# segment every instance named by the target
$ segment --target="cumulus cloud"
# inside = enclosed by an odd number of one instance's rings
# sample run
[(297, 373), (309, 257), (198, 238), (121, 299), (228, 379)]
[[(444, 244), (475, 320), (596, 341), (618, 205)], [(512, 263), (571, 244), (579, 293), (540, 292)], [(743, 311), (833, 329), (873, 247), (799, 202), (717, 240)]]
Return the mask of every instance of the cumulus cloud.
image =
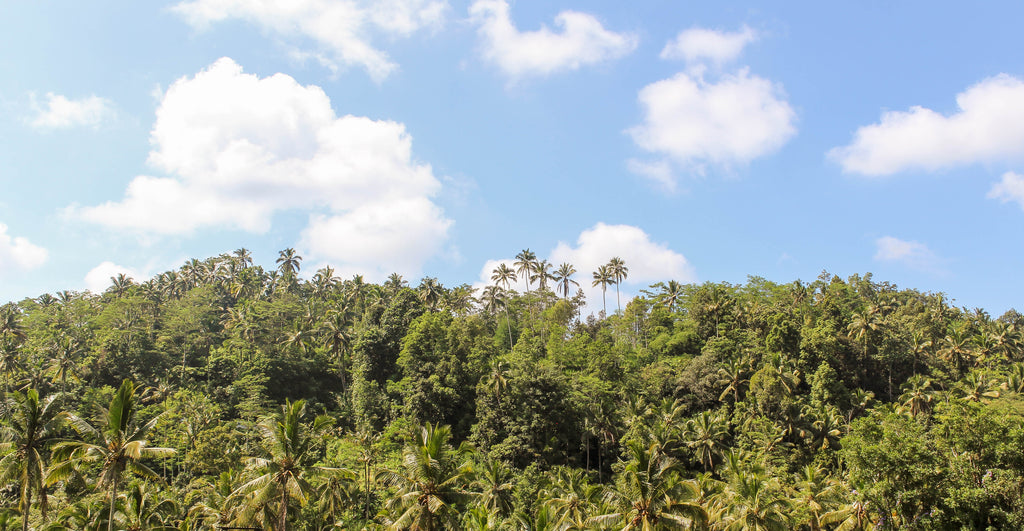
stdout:
[(571, 70), (619, 58), (633, 51), (638, 43), (637, 37), (627, 33), (617, 33), (607, 30), (593, 15), (572, 11), (562, 11), (555, 18), (555, 25), (560, 31), (553, 31), (546, 26), (534, 31), (519, 31), (510, 18), (508, 3), (504, 0), (478, 0), (471, 5), (469, 10), (471, 18), (479, 27), (478, 32), (483, 41), (482, 50), (484, 58), (495, 64), (508, 76), (514, 78), (551, 74), (558, 71)]
[(633, 171), (652, 178), (670, 188), (674, 187), (675, 177), (669, 167), (702, 174), (707, 164), (727, 169), (778, 151), (796, 132), (796, 114), (783, 96), (781, 87), (742, 68), (737, 73), (724, 75), (716, 82), (708, 82), (700, 76), (682, 72), (670, 78), (647, 85), (639, 93), (638, 98), (644, 113), (644, 122), (627, 130), (637, 146), (646, 151), (664, 157), (656, 161), (630, 161)]
[(24, 237), (12, 237), (7, 232), (8, 226), (0, 222), (0, 274), (14, 270), (29, 270), (40, 266), (46, 262), (48, 257), (48, 251), (32, 243)]
[[(556, 270), (561, 263), (569, 263), (575, 267), (577, 274), (573, 277), (584, 291), (588, 301), (587, 311), (596, 312), (602, 310), (602, 293), (600, 288), (592, 286), (592, 273), (615, 257), (621, 258), (630, 270), (620, 289), (623, 304), (633, 296), (635, 288), (660, 281), (675, 280), (686, 283), (697, 281), (693, 267), (683, 255), (669, 248), (666, 244), (653, 241), (647, 233), (635, 226), (598, 223), (592, 227), (581, 232), (575, 243), (559, 242), (546, 258)], [(488, 260), (481, 271), (477, 287), (492, 284), (491, 275), (501, 262), (513, 267), (514, 259)], [(608, 294), (609, 313), (615, 308), (614, 286)], [(525, 290), (525, 283), (521, 280), (513, 287), (520, 291)]]
[(909, 241), (890, 236), (884, 236), (876, 240), (876, 252), (873, 258), (878, 261), (900, 263), (912, 269), (928, 272), (937, 273), (942, 272), (941, 261), (925, 244), (914, 241)]
[(974, 84), (956, 97), (958, 111), (947, 116), (933, 110), (918, 106), (911, 107), (909, 111), (885, 111), (879, 123), (858, 128), (851, 144), (830, 150), (829, 157), (839, 163), (845, 172), (871, 176), (885, 176), (908, 170), (932, 171), (981, 162), (1018, 161), (1024, 158), (1024, 82), (1005, 73)]
[(31, 105), (34, 115), (29, 122), (32, 127), (45, 130), (54, 129), (67, 129), (80, 126), (97, 127), (104, 121), (110, 119), (114, 114), (113, 106), (110, 101), (94, 95), (78, 99), (70, 99), (62, 95), (47, 92), (44, 103), (40, 104), (35, 95), (30, 95)]
[[(240, 19), (259, 27), (264, 31), (289, 40), (295, 48), (292, 54), (299, 57), (312, 57), (333, 70), (352, 65), (364, 68), (378, 82), (388, 76), (397, 66), (385, 52), (374, 47), (371, 39), (376, 33), (388, 37), (404, 37), (424, 28), (436, 28), (441, 25), (448, 4), (442, 0), (191, 0), (181, 2), (172, 9), (194, 27), (204, 29), (214, 23), (232, 19)], [(300, 49), (294, 43), (308, 40), (316, 44), (313, 50)]]
[(1024, 210), (1024, 177), (1014, 172), (1005, 172), (1001, 180), (992, 186), (987, 196), (990, 198), (999, 200), (1003, 203), (1010, 202), (1015, 202)]
[(680, 32), (675, 39), (666, 44), (659, 56), (663, 59), (681, 59), (688, 62), (709, 61), (716, 64), (721, 64), (733, 61), (740, 55), (746, 45), (754, 42), (757, 38), (756, 32), (749, 27), (744, 25), (738, 32), (725, 32), (702, 28), (693, 28)]
[(225, 57), (193, 77), (179, 79), (165, 91), (151, 136), (149, 164), (172, 175), (168, 177), (138, 176), (129, 184), (124, 199), (95, 206), (70, 208), (71, 214), (100, 225), (148, 234), (187, 234), (204, 227), (230, 228), (259, 233), (269, 230), (275, 213), (285, 210), (309, 211), (310, 221), (302, 237), (305, 252), (312, 257), (336, 258), (349, 264), (375, 264), (389, 271), (411, 274), (445, 242), (451, 222), (431, 200), (442, 188), (429, 165), (415, 161), (412, 154), (412, 141), (403, 124), (348, 115), (337, 117), (326, 94), (317, 86), (302, 86), (285, 74), (262, 78), (246, 73), (233, 61)]
[(86, 289), (95, 294), (103, 293), (112, 283), (112, 277), (123, 274), (130, 278), (136, 283), (140, 283), (146, 281), (151, 275), (139, 272), (133, 269), (116, 264), (110, 261), (104, 261), (89, 271), (84, 278)]

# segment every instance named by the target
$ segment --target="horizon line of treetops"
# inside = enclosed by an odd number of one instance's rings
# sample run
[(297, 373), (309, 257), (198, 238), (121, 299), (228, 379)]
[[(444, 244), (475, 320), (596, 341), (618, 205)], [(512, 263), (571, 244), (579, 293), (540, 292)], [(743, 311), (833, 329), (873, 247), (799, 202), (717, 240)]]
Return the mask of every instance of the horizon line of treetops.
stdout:
[[(121, 273), (110, 277), (111, 285), (107, 291), (120, 295), (136, 284), (151, 294), (173, 296), (203, 283), (217, 280), (229, 283), (229, 291), (237, 297), (249, 292), (247, 284), (259, 281), (265, 285), (265, 295), (270, 295), (279, 288), (295, 289), (300, 281), (298, 276), (303, 258), (293, 247), (281, 250), (276, 260), (277, 268), (268, 272), (253, 263), (251, 252), (244, 247), (229, 253), (223, 253), (205, 260), (191, 259), (177, 270), (163, 272), (139, 284), (129, 274)], [(482, 288), (479, 301), (486, 311), (503, 307), (507, 294), (515, 290), (509, 287), (520, 279), (525, 280), (528, 294), (535, 282), (539, 291), (548, 290), (548, 281), (553, 282), (562, 297), (568, 299), (573, 286), (579, 288), (581, 284), (572, 278), (579, 272), (572, 264), (563, 262), (557, 268), (546, 260), (540, 260), (534, 252), (527, 248), (516, 255), (513, 267), (501, 262), (492, 272), (491, 279), (495, 284)], [(609, 286), (615, 286), (617, 309), (621, 311), (619, 285), (628, 278), (629, 270), (622, 258), (615, 256), (592, 272), (592, 287), (601, 287), (603, 312), (607, 316), (606, 292)], [(435, 277), (425, 276), (415, 290), (432, 310), (436, 310), (444, 294), (444, 287)], [(334, 275), (334, 267), (327, 265), (318, 270), (308, 282), (314, 293), (323, 293), (342, 280)], [(478, 290), (464, 282), (451, 290), (451, 303), (460, 311), (473, 302), (473, 294)], [(63, 289), (54, 296), (48, 293), (42, 295), (37, 299), (42, 304), (69, 299), (75, 292)], [(401, 274), (392, 273), (383, 284), (384, 288), (397, 289), (408, 284)], [(357, 274), (349, 281), (358, 286), (366, 285), (363, 275)], [(255, 278), (241, 275), (241, 271), (256, 267), (258, 273)], [(680, 290), (683, 284), (669, 280), (672, 291)], [(579, 289), (576, 294), (577, 304), (585, 298)]]
[[(195, 260), (141, 283), (119, 274), (102, 294), (63, 291), (0, 306), (0, 529), (164, 530), (193, 531), (204, 529), (441, 531), (446, 529), (530, 531), (689, 529), (707, 531), (773, 530), (1024, 529), (1024, 316), (1012, 309), (996, 319), (981, 309), (956, 308), (944, 295), (905, 289), (858, 274), (845, 279), (823, 272), (816, 281), (781, 284), (751, 276), (745, 284), (660, 282), (642, 290), (614, 313), (578, 318), (585, 299), (572, 264), (551, 265), (527, 249), (493, 269), (490, 285), (478, 291), (468, 284), (447, 288), (429, 276), (412, 288), (398, 273), (379, 284), (337, 278), (328, 266), (301, 280), (302, 257), (291, 247), (280, 252), (273, 271), (254, 265), (248, 249)], [(630, 274), (617, 256), (593, 272), (591, 285), (605, 292)]]

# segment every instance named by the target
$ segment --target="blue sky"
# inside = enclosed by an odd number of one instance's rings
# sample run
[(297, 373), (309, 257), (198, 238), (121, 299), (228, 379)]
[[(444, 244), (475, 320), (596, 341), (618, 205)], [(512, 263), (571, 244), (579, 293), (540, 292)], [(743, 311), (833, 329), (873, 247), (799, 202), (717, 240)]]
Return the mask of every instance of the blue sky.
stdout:
[(1024, 221), (1024, 63), (1017, 23), (1024, 15), (1020, 2), (988, 2), (974, 6), (941, 2), (786, 3), (538, 2), (415, 0), (187, 0), (172, 2), (7, 2), (0, 11), (0, 301), (66, 289), (103, 289), (118, 271), (140, 279), (179, 266), (186, 260), (248, 247), (257, 262), (271, 268), (279, 250), (294, 246), (305, 259), (303, 273), (329, 263), (347, 277), (358, 272), (378, 281), (394, 270), (413, 280), (435, 275), (446, 285), (484, 282), (495, 265), (527, 247), (555, 263), (571, 262), (588, 288), (591, 271), (617, 254), (630, 266), (627, 294), (661, 280), (742, 282), (751, 274), (778, 281), (813, 280), (824, 269), (842, 276), (867, 272), (903, 287), (945, 292), (961, 306), (985, 308), (995, 315), (1022, 305), (1020, 224)]

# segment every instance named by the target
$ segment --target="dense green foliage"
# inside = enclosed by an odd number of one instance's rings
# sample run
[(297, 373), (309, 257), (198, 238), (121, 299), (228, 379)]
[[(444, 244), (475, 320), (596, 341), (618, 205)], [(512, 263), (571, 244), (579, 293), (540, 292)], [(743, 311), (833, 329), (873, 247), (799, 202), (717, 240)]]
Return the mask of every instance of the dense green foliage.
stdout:
[[(337, 278), (329, 267), (301, 280), (301, 256), (282, 250), (276, 270), (264, 270), (242, 249), (231, 254), (193, 261), (141, 284), (119, 275), (104, 294), (62, 292), (4, 305), (0, 311), (0, 382), (4, 396), (0, 431), (0, 525), (25, 529), (210, 529), (226, 526), (260, 529), (552, 529), (1007, 529), (1024, 527), (1024, 318), (1013, 310), (995, 320), (982, 310), (955, 309), (942, 294), (921, 293), (856, 275), (845, 280), (823, 273), (815, 282), (782, 284), (751, 277), (745, 285), (658, 283), (628, 302), (617, 291), (630, 269), (617, 257), (593, 273), (592, 286), (615, 290), (614, 314), (579, 318), (584, 301), (573, 265), (539, 262), (529, 249), (494, 271), (494, 285), (475, 291), (469, 284), (448, 288), (429, 276), (412, 288), (396, 274), (381, 285)], [(530, 287), (523, 294), (508, 289), (518, 277)]]

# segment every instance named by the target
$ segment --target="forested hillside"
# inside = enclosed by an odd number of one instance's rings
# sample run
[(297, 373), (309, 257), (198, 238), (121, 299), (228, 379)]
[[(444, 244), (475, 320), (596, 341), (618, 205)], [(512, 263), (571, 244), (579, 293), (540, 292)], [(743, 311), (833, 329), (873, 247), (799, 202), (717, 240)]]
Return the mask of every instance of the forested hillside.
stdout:
[[(122, 275), (102, 294), (66, 292), (10, 303), (0, 310), (0, 374), (4, 395), (0, 529), (526, 529), (1011, 529), (1024, 527), (1024, 344), (1024, 317), (1012, 310), (996, 318), (979, 309), (956, 308), (944, 294), (924, 293), (857, 275), (844, 279), (824, 273), (814, 282), (779, 284), (752, 276), (744, 285), (657, 283), (627, 302), (616, 289), (630, 269), (618, 258), (594, 272), (540, 262), (525, 250), (514, 267), (499, 266), (486, 289), (392, 276), (382, 284), (339, 278), (327, 267), (302, 280), (302, 259), (291, 248), (280, 253), (275, 271), (254, 265), (247, 250), (194, 261), (140, 284)], [(583, 283), (603, 288), (608, 315), (581, 316)], [(529, 290), (511, 291), (517, 279), (527, 280)]]

